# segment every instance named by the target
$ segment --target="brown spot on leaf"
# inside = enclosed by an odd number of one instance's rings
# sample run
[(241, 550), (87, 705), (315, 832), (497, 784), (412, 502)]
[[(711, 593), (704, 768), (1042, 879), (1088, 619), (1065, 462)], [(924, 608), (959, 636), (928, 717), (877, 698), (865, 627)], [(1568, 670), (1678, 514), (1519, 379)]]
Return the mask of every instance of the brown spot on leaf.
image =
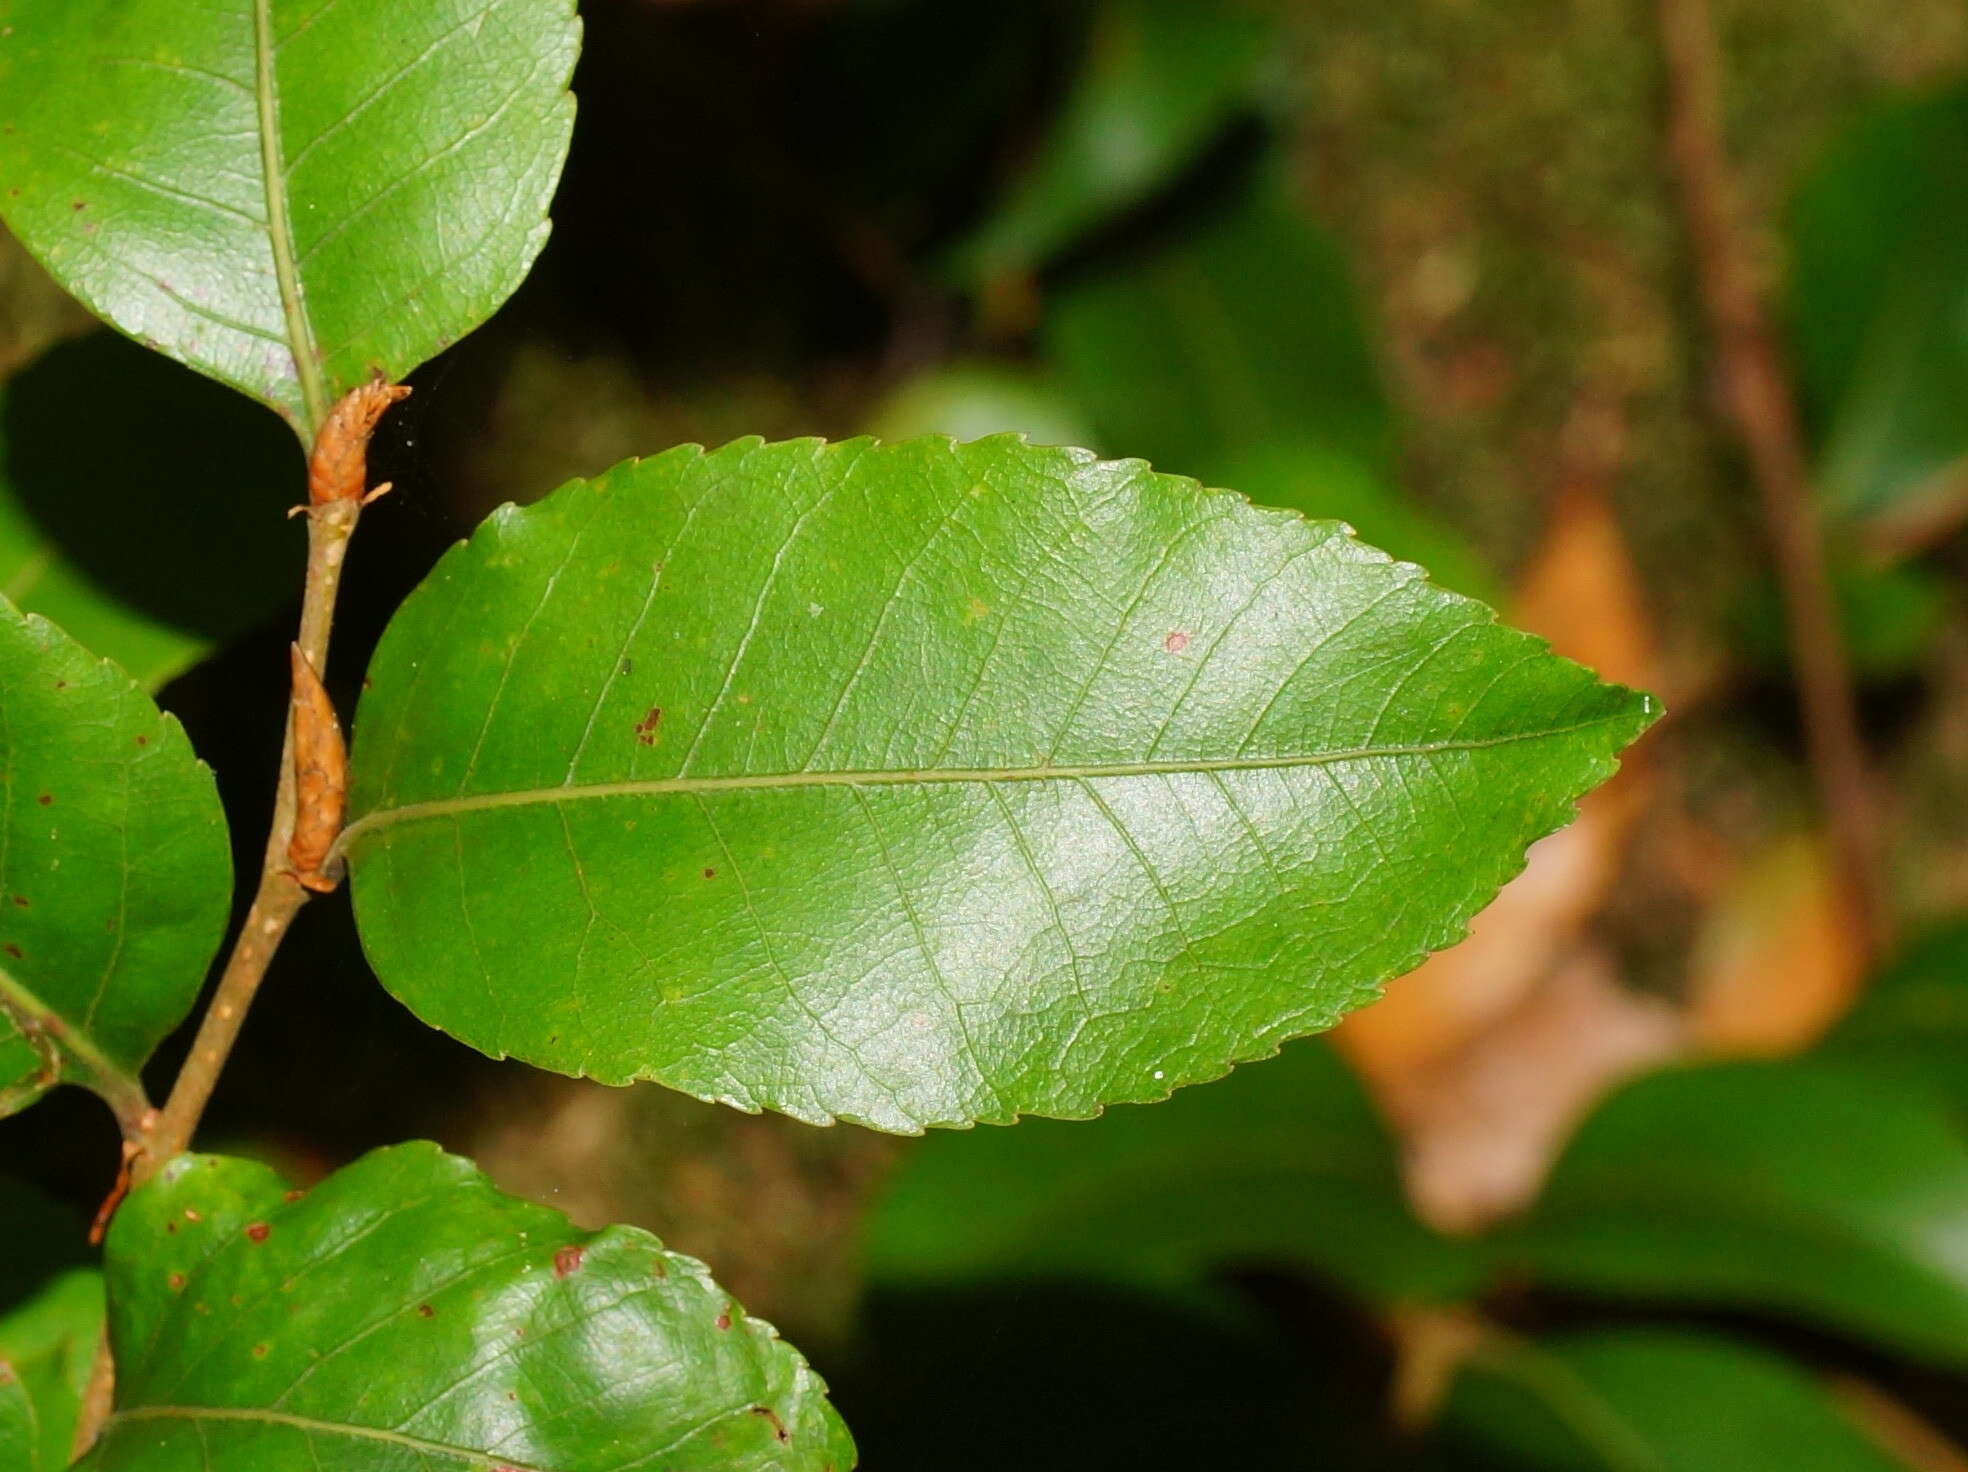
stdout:
[(283, 1194), (283, 1202), (292, 1203), (302, 1200), (307, 1195), (303, 1189), (290, 1189)]
[(427, 1320), (433, 1318), (435, 1312), (433, 1307), (429, 1303), (419, 1304), (417, 1311), (419, 1316)]
[(553, 1261), (556, 1277), (564, 1279), (581, 1268), (584, 1256), (584, 1250), (580, 1245), (570, 1244), (557, 1249), (554, 1254)]
[(11, 898), (14, 905), (21, 908), (26, 908), (30, 907), (30, 901), (24, 896), (16, 895)]
[(702, 877), (707, 880), (715, 879), (718, 871), (713, 867), (706, 867), (702, 872)]
[(52, 793), (43, 793), (38, 796), (37, 800), (38, 804), (45, 807), (50, 806), (54, 800)]
[(18, 945), (12, 942), (5, 944), (4, 949), (7, 954), (17, 959), (24, 959), (24, 953)]
[(183, 1273), (174, 1271), (167, 1277), (167, 1285), (172, 1292), (182, 1291), (186, 1284), (186, 1279)]
[(256, 1244), (263, 1243), (268, 1237), (270, 1233), (270, 1226), (264, 1222), (255, 1222), (245, 1227), (244, 1234), (248, 1240)]
[(199, 1222), (203, 1220), (202, 1215), (196, 1208), (187, 1206), (183, 1211), (183, 1215), (186, 1220), (195, 1223)]
[(640, 744), (651, 747), (654, 743), (656, 731), (661, 721), (663, 713), (661, 707), (651, 706), (642, 720), (635, 725), (634, 729)]
[(773, 1409), (767, 1406), (760, 1405), (751, 1408), (751, 1413), (762, 1417), (771, 1425), (776, 1440), (782, 1444), (789, 1444), (791, 1440), (790, 1434), (782, 1421)]
[(76, 200), (72, 202), (71, 209), (74, 211), (80, 211), (87, 208), (87, 202), (83, 200)]
[(653, 1275), (659, 1279), (667, 1279), (667, 1268), (662, 1259), (658, 1258), (652, 1262)]
[(252, 1348), (252, 1354), (257, 1358), (264, 1358), (268, 1352), (268, 1346), (264, 1343), (257, 1343)]
[(147, 747), (149, 740), (148, 736), (140, 734), (135, 737), (135, 744), (140, 747)]
[(731, 1328), (733, 1320), (730, 1312), (721, 1312), (714, 1322), (716, 1328), (721, 1331), (725, 1331)]
[(1190, 635), (1184, 631), (1176, 630), (1169, 633), (1166, 637), (1163, 645), (1165, 652), (1173, 655), (1182, 653), (1188, 648), (1190, 641)]

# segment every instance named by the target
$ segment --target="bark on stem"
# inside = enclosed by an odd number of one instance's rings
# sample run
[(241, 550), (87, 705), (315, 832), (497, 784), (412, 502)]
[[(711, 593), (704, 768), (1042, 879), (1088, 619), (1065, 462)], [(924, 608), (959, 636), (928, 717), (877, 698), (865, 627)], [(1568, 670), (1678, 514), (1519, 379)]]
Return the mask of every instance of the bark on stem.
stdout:
[(1824, 556), (1823, 540), (1791, 384), (1780, 346), (1761, 299), (1751, 246), (1740, 223), (1721, 121), (1722, 68), (1709, 0), (1658, 0), (1658, 19), (1668, 86), (1666, 148), (1675, 174), (1700, 297), (1710, 326), (1728, 406), (1747, 453), (1782, 595), (1787, 641), (1795, 668), (1808, 763), (1843, 888), (1849, 896), (1865, 954), (1875, 956), (1887, 939), (1879, 813), (1861, 736), (1850, 668)]

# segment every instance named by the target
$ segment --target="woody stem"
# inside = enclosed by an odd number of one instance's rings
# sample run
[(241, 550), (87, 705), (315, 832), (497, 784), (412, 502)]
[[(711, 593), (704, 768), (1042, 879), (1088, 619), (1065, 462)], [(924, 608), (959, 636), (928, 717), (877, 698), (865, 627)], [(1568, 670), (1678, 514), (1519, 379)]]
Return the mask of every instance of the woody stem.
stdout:
[[(310, 893), (289, 874), (287, 852), (297, 814), (291, 696), (272, 820), (256, 892), (170, 1095), (131, 1162), (130, 1183), (140, 1185), (189, 1146), (273, 956)], [(309, 549), (298, 645), (316, 672), (324, 669), (347, 546), (361, 511), (361, 500), (353, 498), (313, 506), (308, 517)], [(100, 1344), (80, 1409), (74, 1445), (77, 1457), (94, 1444), (113, 1408), (114, 1364), (106, 1333)]]

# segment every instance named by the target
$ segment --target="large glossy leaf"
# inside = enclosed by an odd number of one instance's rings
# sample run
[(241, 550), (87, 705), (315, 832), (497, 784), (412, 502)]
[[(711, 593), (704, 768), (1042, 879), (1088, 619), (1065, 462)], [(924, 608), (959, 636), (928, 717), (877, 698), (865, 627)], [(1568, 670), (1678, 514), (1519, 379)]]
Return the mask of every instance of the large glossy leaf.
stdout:
[(876, 1286), (889, 1289), (1003, 1278), (1075, 1279), (1191, 1295), (1216, 1271), (1260, 1263), (1303, 1268), (1387, 1301), (1450, 1297), (1470, 1293), (1482, 1270), (1472, 1250), (1431, 1233), (1415, 1220), (1406, 1203), (1394, 1142), (1355, 1078), (1328, 1046), (1309, 1039), (1286, 1047), (1279, 1059), (1243, 1069), (1213, 1088), (1187, 1091), (1153, 1112), (1116, 1108), (1094, 1123), (1031, 1122), (1018, 1129), (944, 1133), (914, 1146), (869, 1220), (868, 1272)]
[(1901, 1086), (1925, 1090), (1968, 1122), (1968, 921), (1957, 921), (1918, 940), (1867, 986), (1856, 1005), (1820, 1045), (1820, 1057), (1862, 1068)]
[(22, 615), (0, 598), (0, 1116), (20, 1107), (61, 1078), (128, 1100), (137, 1068), (192, 1003), (226, 922), (230, 898), (230, 856), (224, 816), (210, 772), (197, 761), (178, 722), (161, 713), (119, 668), (90, 655), (42, 618)]
[(1799, 194), (1791, 213), (1791, 313), (1804, 379), (1820, 429), (1821, 485), (1833, 508), (1846, 515), (1916, 523), (1932, 512), (1937, 498), (1958, 504), (1968, 466), (1968, 418), (1960, 409), (1968, 395), (1968, 264), (1959, 245), (1968, 227), (1968, 89), (1880, 108), (1840, 141)]
[(1773, 1354), (1716, 1336), (1683, 1331), (1637, 1327), (1577, 1334), (1540, 1344), (1500, 1340), (1484, 1345), (1469, 1365), (1447, 1409), (1451, 1432), (1510, 1457), (1509, 1465), (1544, 1472), (1903, 1472), (1902, 1464), (1869, 1439), (1808, 1373)]
[(303, 473), (294, 440), (272, 419), (236, 395), (107, 332), (59, 345), (0, 387), (0, 592), (25, 611), (43, 614), (92, 652), (118, 662), (147, 689), (157, 689), (223, 638), (241, 632), (293, 597), (305, 549), (303, 528), (284, 515)]
[(768, 1325), (747, 1317), (694, 1260), (671, 1253), (637, 1228), (578, 1232), (558, 1213), (501, 1195), (467, 1161), (415, 1143), (371, 1153), (303, 1196), (259, 1164), (216, 1156), (180, 1156), (118, 1211), (108, 1242), (112, 1345), (118, 1367), (115, 1410), (85, 1468), (214, 1472), (404, 1472), (425, 1468), (574, 1472), (690, 1467), (705, 1472), (848, 1472), (854, 1451), (817, 1378)]
[(1191, 162), (1242, 103), (1246, 103), (1267, 30), (1251, 12), (1225, 0), (1108, 0), (1099, 10), (1084, 71), (1041, 146), (996, 213), (957, 251), (956, 264), (961, 273), (977, 278), (1031, 270), (1091, 229), (1138, 202)]
[(495, 515), (404, 604), (378, 650), (357, 724), (349, 839), (358, 923), (379, 976), (420, 1015), (483, 1050), (614, 1082), (650, 1077), (713, 1099), (901, 1130), (1157, 1098), (1329, 1024), (1460, 929), (1648, 719), (1649, 708), (1343, 533), (1123, 462), (1001, 438), (968, 445), (741, 441), (710, 455), (688, 446)]
[(547, 236), (546, 209), (568, 141), (573, 103), (565, 88), (578, 44), (571, 0), (216, 0), (10, 0), (0, 44), (0, 207), (17, 235), (72, 293), (123, 331), (271, 405), (305, 431), (318, 424), (330, 400), (377, 368), (396, 379), (486, 318), (517, 285)]
[(1698, 1066), (1649, 1076), (1614, 1094), (1589, 1118), (1559, 1162), (1529, 1220), (1501, 1244), (1506, 1257), (1545, 1282), (1613, 1294), (1784, 1310), (1942, 1361), (1968, 1365), (1968, 1144), (1952, 1117), (1919, 1093), (1821, 1062)]
[(81, 1398), (92, 1368), (103, 1324), (103, 1290), (100, 1276), (91, 1270), (73, 1270), (55, 1279), (25, 1303), (0, 1316), (0, 1466), (11, 1472), (50, 1472), (68, 1466)]

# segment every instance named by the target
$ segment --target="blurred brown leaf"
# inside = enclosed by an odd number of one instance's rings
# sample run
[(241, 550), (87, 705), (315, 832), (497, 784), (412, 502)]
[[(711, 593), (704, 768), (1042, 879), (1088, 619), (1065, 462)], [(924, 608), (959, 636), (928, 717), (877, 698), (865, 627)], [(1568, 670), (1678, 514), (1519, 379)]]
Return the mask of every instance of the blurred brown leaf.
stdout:
[[(1621, 872), (1630, 837), (1651, 790), (1644, 745), (1615, 779), (1583, 800), (1576, 822), (1532, 847), (1525, 870), (1473, 921), (1468, 939), (1394, 984), (1385, 1000), (1348, 1018), (1335, 1037), (1405, 1137), (1411, 1193), (1421, 1214), (1445, 1230), (1470, 1230), (1510, 1210), (1537, 1190), (1546, 1163), (1576, 1116), (1614, 1077), (1674, 1050), (1680, 1029), (1669, 1007), (1629, 996), (1610, 974), (1610, 962), (1580, 945)], [(1568, 465), (1543, 538), (1519, 580), (1510, 620), (1547, 638), (1558, 651), (1622, 682), (1653, 688), (1661, 676), (1656, 632), (1608, 492), (1623, 447), (1623, 426), (1616, 407), (1587, 399), (1566, 431)]]
[(1577, 950), (1478, 1042), (1434, 1074), (1411, 1100), (1405, 1123), (1407, 1186), (1417, 1212), (1440, 1231), (1474, 1232), (1520, 1208), (1536, 1194), (1552, 1161), (1580, 1118), (1605, 1091), (1635, 1072), (1675, 1056), (1682, 1049), (1683, 1020), (1672, 1004), (1633, 992), (1621, 983), (1609, 954), (1596, 946)]
[(1866, 969), (1865, 953), (1850, 900), (1839, 885), (1827, 845), (1813, 835), (1788, 834), (1750, 856), (1724, 886), (1705, 918), (1691, 958), (1688, 995), (1692, 1042), (1703, 1051), (1781, 1056), (1809, 1046), (1849, 1008), (1861, 987)]

